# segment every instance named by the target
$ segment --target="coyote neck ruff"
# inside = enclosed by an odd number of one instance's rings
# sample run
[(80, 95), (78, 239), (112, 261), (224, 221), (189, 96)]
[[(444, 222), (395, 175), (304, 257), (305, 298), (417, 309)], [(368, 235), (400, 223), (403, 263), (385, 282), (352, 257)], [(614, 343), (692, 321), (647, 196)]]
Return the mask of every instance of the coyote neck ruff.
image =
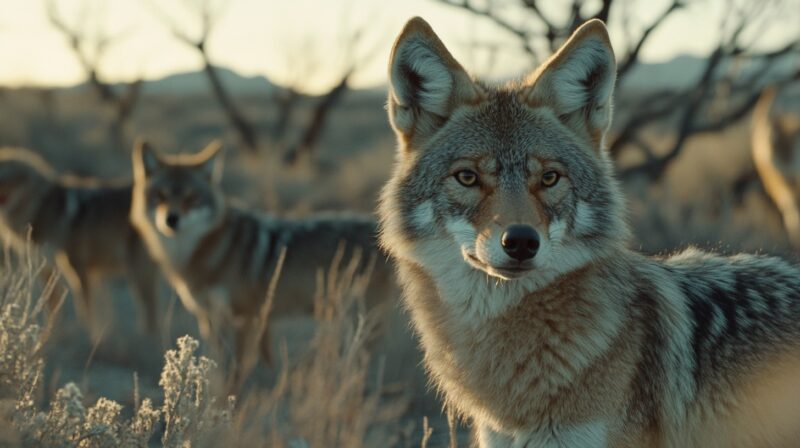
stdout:
[(474, 421), (480, 446), (537, 447), (792, 447), (800, 438), (800, 270), (776, 258), (742, 255), (726, 258), (691, 250), (667, 259), (646, 258), (627, 249), (628, 234), (621, 195), (602, 141), (610, 122), (615, 70), (614, 57), (604, 25), (598, 21), (586, 22), (552, 58), (524, 81), (492, 88), (471, 79), (422, 19), (411, 19), (395, 43), (390, 62), (389, 117), (400, 144), (393, 176), (383, 191), (379, 212), (382, 243), (396, 260), (407, 306), (424, 350), (427, 369), (450, 407)]

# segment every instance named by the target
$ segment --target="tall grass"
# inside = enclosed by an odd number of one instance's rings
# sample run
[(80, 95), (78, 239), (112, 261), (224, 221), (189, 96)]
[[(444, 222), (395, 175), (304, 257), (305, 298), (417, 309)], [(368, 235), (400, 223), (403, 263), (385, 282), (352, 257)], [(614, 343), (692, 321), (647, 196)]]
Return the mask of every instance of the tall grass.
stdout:
[(166, 447), (194, 446), (210, 432), (230, 422), (230, 407), (219, 409), (208, 393), (209, 373), (215, 367), (212, 360), (194, 355), (198, 343), (187, 336), (178, 340), (178, 349), (166, 352), (161, 384), (164, 394), (162, 407), (155, 407), (151, 398), (138, 400), (130, 418), (122, 418), (123, 405), (102, 397), (87, 407), (81, 389), (74, 383), (67, 383), (48, 398), (42, 397), (42, 380), (45, 361), (43, 352), (50, 330), (56, 319), (63, 298), (53, 307), (50, 301), (57, 281), (52, 275), (43, 288), (36, 285), (41, 273), (47, 270), (45, 262), (31, 251), (18, 262), (13, 257), (6, 257), (7, 262), (0, 273), (0, 398), (2, 402), (2, 441), (4, 445), (62, 447), (147, 447), (157, 430), (163, 430), (162, 445)]
[(368, 350), (380, 315), (365, 309), (364, 295), (370, 272), (358, 273), (359, 256), (344, 263), (340, 252), (327, 272), (317, 272), (319, 289), (315, 299), (315, 334), (303, 354), (290, 358), (285, 344), (281, 350), (280, 372), (271, 387), (251, 383), (238, 400), (224, 393), (230, 384), (213, 360), (198, 354), (200, 343), (188, 336), (178, 338), (176, 347), (166, 352), (159, 383), (162, 396), (140, 397), (136, 387), (133, 410), (103, 396), (88, 404), (81, 390), (75, 383), (68, 383), (46, 398), (42, 381), (45, 362), (43, 348), (48, 341), (49, 330), (56, 320), (59, 307), (48, 307), (48, 299), (55, 287), (56, 279), (52, 278), (42, 287), (39, 277), (46, 265), (37, 255), (31, 253), (19, 262), (5, 264), (0, 275), (0, 446), (106, 447), (195, 447), (200, 446), (351, 447), (396, 445), (401, 433), (398, 422), (407, 405), (403, 399), (386, 399), (382, 394), (382, 376), (380, 366), (377, 370)]
[(238, 446), (303, 447), (335, 447), (395, 446), (400, 430), (398, 420), (405, 410), (406, 402), (401, 399), (387, 400), (382, 395), (382, 373), (379, 365), (377, 375), (370, 375), (371, 360), (370, 345), (381, 317), (380, 310), (366, 310), (364, 296), (370, 275), (370, 269), (359, 273), (360, 254), (356, 254), (345, 263), (340, 250), (332, 262), (329, 270), (317, 272), (317, 291), (314, 304), (315, 333), (305, 352), (291, 359), (285, 345), (280, 350), (281, 370), (273, 388), (266, 390), (255, 390), (242, 397), (239, 410), (234, 421), (231, 442)]

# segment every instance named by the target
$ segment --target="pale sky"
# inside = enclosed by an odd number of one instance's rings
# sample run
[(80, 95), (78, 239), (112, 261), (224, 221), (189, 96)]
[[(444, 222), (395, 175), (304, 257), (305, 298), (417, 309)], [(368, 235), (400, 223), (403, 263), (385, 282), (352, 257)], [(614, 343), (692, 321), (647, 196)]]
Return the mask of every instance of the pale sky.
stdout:
[[(343, 43), (353, 30), (363, 28), (363, 38), (356, 47), (358, 53), (375, 53), (368, 64), (360, 69), (354, 81), (354, 87), (371, 87), (385, 83), (387, 58), (392, 41), (406, 20), (415, 14), (425, 17), (464, 67), (482, 76), (509, 77), (529, 68), (530, 61), (514, 50), (519, 47), (514, 38), (485, 19), (478, 18), (430, 0), (228, 0), (209, 43), (209, 54), (215, 64), (229, 67), (244, 75), (263, 75), (280, 84), (292, 83), (303, 90), (313, 92), (323, 90), (339, 75), (343, 62)], [(196, 51), (177, 40), (154, 11), (154, 4), (189, 33), (197, 33), (200, 21), (184, 6), (191, 1), (175, 0), (56, 0), (57, 6), (66, 22), (77, 23), (82, 4), (88, 6), (88, 29), (102, 30), (111, 35), (123, 34), (123, 38), (110, 47), (100, 65), (100, 75), (107, 80), (129, 80), (141, 76), (152, 79), (178, 72), (198, 70), (202, 64)], [(63, 36), (51, 26), (47, 18), (44, 0), (0, 0), (0, 85), (65, 86), (83, 82), (85, 75)], [(727, 0), (705, 0), (673, 15), (652, 37), (641, 56), (645, 61), (663, 61), (680, 54), (704, 55), (719, 40), (720, 17)], [(766, 49), (800, 36), (800, 0), (788, 0), (786, 11), (752, 32)], [(665, 8), (669, 0), (617, 0), (637, 5), (633, 12), (639, 26), (648, 23)], [(490, 60), (487, 51), (471, 50), (473, 42), (491, 43), (507, 49)], [(611, 27), (612, 41), (621, 55), (626, 33)], [(559, 11), (560, 0), (543, 1), (546, 10)]]

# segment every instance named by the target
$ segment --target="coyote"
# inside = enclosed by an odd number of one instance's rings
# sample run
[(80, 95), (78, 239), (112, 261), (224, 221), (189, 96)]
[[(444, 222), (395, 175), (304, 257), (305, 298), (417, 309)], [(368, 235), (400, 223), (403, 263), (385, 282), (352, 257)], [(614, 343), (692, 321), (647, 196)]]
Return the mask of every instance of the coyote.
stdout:
[(792, 246), (800, 250), (800, 120), (793, 116), (773, 117), (771, 111), (778, 89), (772, 86), (764, 90), (754, 110), (753, 118), (752, 145), (753, 157), (757, 171), (768, 194), (782, 215), (784, 226)]
[(449, 408), (472, 420), (480, 447), (800, 447), (800, 268), (767, 256), (739, 255), (727, 258), (692, 249), (668, 258), (649, 258), (629, 250), (623, 198), (602, 140), (610, 123), (616, 66), (607, 31), (601, 20), (588, 21), (539, 69), (520, 81), (494, 87), (471, 79), (423, 19), (411, 18), (395, 42), (390, 59), (389, 119), (399, 142), (398, 162), (382, 194), (379, 211), (382, 244), (396, 260), (406, 303), (421, 344), (427, 369)]
[[(374, 219), (359, 217), (323, 217), (301, 220), (288, 220), (259, 214), (232, 204), (224, 197), (220, 186), (222, 163), (219, 142), (213, 142), (197, 154), (168, 156), (156, 153), (148, 144), (139, 141), (134, 150), (134, 189), (131, 221), (141, 234), (154, 258), (158, 261), (186, 308), (197, 318), (201, 336), (209, 340), (212, 336), (212, 324), (235, 324), (236, 359), (241, 360), (247, 339), (253, 335), (269, 284), (282, 250), (286, 251), (272, 309), (272, 315), (312, 314), (315, 289), (315, 271), (328, 268), (344, 243), (346, 253), (340, 255), (347, 260), (353, 260), (359, 250), (361, 259), (360, 271), (373, 268), (368, 295), (383, 298), (393, 283), (393, 275), (385, 256), (377, 252), (377, 225)], [(265, 338), (258, 343), (262, 357), (269, 361), (269, 340)]]
[(76, 309), (91, 323), (92, 307), (99, 279), (123, 272), (128, 277), (133, 294), (144, 307), (146, 328), (151, 332), (158, 327), (156, 311), (158, 268), (150, 258), (140, 239), (128, 220), (132, 189), (130, 181), (117, 183), (58, 175), (40, 156), (28, 150), (15, 148), (2, 148), (0, 152), (0, 223), (10, 243), (18, 249), (23, 249), (30, 231), (31, 242), (42, 249), (48, 257), (57, 265), (74, 294)]

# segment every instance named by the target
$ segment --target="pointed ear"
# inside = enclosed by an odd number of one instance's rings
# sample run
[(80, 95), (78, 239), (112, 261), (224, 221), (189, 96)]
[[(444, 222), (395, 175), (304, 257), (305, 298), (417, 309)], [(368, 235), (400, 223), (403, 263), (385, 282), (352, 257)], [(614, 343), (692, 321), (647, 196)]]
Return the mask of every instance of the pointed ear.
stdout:
[(616, 64), (614, 54), (606, 28), (602, 21), (593, 19), (580, 26), (560, 49), (527, 80), (524, 94), (528, 103), (532, 105), (549, 107), (567, 126), (587, 137), (599, 149), (611, 121), (614, 85), (616, 78)]
[(448, 51), (427, 23), (418, 16), (409, 20), (395, 42), (390, 56), (389, 73), (390, 89), (388, 103), (388, 109), (390, 121), (398, 136), (406, 142), (418, 137), (424, 138), (430, 135), (444, 123), (458, 105), (478, 102), (483, 96), (483, 89), (472, 81), (466, 72)]
[(161, 167), (162, 163), (152, 146), (143, 139), (141, 138), (137, 138), (134, 144), (133, 157), (133, 164), (134, 176), (138, 178), (146, 178)]
[(224, 165), (224, 159), (222, 150), (223, 146), (221, 141), (217, 139), (209, 143), (197, 156), (200, 162), (200, 165), (212, 183), (219, 184), (221, 181)]

